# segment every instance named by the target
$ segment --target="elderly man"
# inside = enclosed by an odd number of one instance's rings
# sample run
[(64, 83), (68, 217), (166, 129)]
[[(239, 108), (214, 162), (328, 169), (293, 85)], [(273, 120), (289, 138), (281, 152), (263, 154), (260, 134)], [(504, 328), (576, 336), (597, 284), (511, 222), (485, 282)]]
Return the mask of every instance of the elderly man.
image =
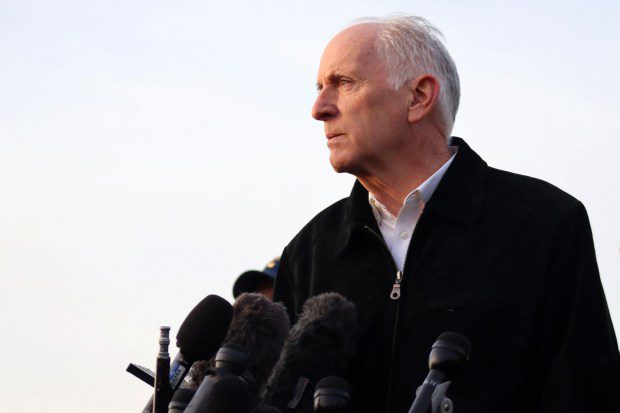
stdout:
[(470, 361), (454, 379), (449, 392), (457, 412), (575, 412), (620, 411), (620, 360), (617, 344), (599, 277), (588, 219), (582, 203), (544, 181), (491, 168), (460, 138), (449, 138), (459, 102), (459, 81), (454, 63), (438, 38), (438, 31), (422, 18), (408, 16), (383, 19), (364, 19), (345, 29), (330, 41), (322, 55), (318, 75), (318, 95), (311, 115), (324, 123), (332, 168), (358, 177), (349, 197), (330, 206), (309, 222), (284, 250), (275, 286), (275, 300), (284, 302), (294, 322), (308, 296), (336, 290), (354, 302), (360, 314), (361, 336), (348, 379), (352, 386), (352, 412), (407, 412), (428, 370), (427, 359), (432, 343), (443, 331), (456, 331), (468, 337), (472, 345)]

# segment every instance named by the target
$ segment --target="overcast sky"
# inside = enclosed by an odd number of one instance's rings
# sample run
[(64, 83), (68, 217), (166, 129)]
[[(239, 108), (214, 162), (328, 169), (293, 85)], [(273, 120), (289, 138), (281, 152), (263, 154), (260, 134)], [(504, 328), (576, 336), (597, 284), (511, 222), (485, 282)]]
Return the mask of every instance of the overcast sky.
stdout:
[(264, 1), (260, 2), (155, 0), (99, 2), (0, 0), (0, 339), (6, 374), (0, 378), (0, 402), (3, 411), (38, 412), (82, 412), (139, 411), (149, 396), (149, 388), (123, 371), (130, 361), (154, 367), (159, 325), (171, 325), (173, 336), (190, 308), (211, 292), (231, 300), (232, 280), (245, 269), (262, 268), (314, 214), (349, 193), (353, 178), (332, 172), (321, 124), (310, 118), (319, 58), (325, 43), (354, 17), (402, 12), (423, 15), (441, 29), (461, 76), (462, 104), (453, 133), (464, 138), (491, 166), (545, 179), (583, 201), (591, 219), (602, 278), (616, 328), (620, 323), (620, 236), (619, 141), (620, 6), (617, 1), (498, 2), (494, 1)]

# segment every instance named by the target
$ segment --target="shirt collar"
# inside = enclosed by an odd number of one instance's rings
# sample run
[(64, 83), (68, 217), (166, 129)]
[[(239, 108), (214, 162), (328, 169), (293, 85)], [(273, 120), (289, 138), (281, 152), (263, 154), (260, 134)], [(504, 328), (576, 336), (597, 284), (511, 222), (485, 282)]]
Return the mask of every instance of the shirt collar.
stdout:
[[(449, 147), (453, 153), (449, 160), (444, 163), (440, 168), (421, 184), (407, 195), (403, 203), (403, 207), (418, 202), (420, 212), (431, 197), (445, 173), (454, 159), (458, 150), (456, 146)], [(368, 195), (368, 201), (371, 205), (373, 214), (379, 225), (384, 220), (391, 227), (395, 226), (396, 217), (377, 199), (375, 195), (369, 192)]]
[[(458, 152), (433, 194), (433, 196), (425, 206), (425, 211), (435, 216), (441, 216), (467, 226), (473, 226), (480, 213), (485, 193), (486, 177), (488, 165), (467, 144), (463, 139), (456, 137), (451, 137), (451, 146), (458, 146)], [(376, 232), (380, 232), (377, 222), (374, 218), (368, 196), (368, 192), (357, 179), (348, 198), (342, 200), (345, 204), (341, 221), (337, 253), (342, 253), (349, 244), (354, 231), (364, 227)]]

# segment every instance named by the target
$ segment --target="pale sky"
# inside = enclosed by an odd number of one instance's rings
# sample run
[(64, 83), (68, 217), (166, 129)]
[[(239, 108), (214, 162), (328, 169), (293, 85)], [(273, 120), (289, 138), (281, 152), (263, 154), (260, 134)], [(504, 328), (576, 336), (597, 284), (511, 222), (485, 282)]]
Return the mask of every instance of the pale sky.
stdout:
[(443, 33), (462, 80), (462, 101), (453, 134), (464, 138), (491, 166), (544, 179), (583, 201), (591, 220), (601, 275), (616, 328), (620, 325), (620, 190), (618, 185), (620, 66), (620, 7), (616, 1), (564, 2), (432, 1), (267, 1), (259, 2), (154, 0), (93, 2), (0, 0), (0, 327), (0, 344), (6, 373), (0, 379), (0, 401), (3, 411), (38, 412), (139, 411), (149, 397), (149, 388), (123, 371), (130, 361), (154, 367), (159, 325), (171, 325), (173, 336), (189, 310), (203, 297), (214, 292), (232, 301), (231, 286), (237, 275), (248, 268), (262, 268), (319, 211), (348, 194), (354, 178), (332, 172), (321, 124), (310, 117), (320, 54), (328, 39), (357, 16), (415, 13), (431, 20)]

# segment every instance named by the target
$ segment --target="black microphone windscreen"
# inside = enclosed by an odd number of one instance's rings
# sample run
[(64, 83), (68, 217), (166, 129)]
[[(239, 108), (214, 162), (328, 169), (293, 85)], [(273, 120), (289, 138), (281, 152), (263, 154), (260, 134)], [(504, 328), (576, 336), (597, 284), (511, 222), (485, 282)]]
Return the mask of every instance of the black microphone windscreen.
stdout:
[(250, 396), (250, 392), (246, 383), (238, 377), (234, 376), (226, 376), (220, 378), (213, 383), (209, 394), (204, 403), (200, 406), (196, 406), (196, 413), (245, 413), (249, 412)]
[(321, 379), (316, 386), (313, 399), (314, 413), (340, 413), (348, 410), (350, 398), (350, 387), (347, 381), (339, 377), (332, 377), (334, 376)]
[[(246, 371), (243, 375), (251, 385), (251, 392), (256, 403), (258, 397), (279, 357), (290, 328), (290, 322), (285, 307), (280, 303), (274, 303), (262, 294), (244, 293), (239, 296), (233, 306), (233, 315), (231, 323), (224, 341), (229, 344), (241, 345), (248, 353), (249, 359)], [(208, 362), (201, 362), (195, 363), (190, 374), (192, 382), (199, 386), (210, 367), (214, 367), (213, 359)]]
[(350, 393), (350, 387), (348, 382), (342, 378), (333, 376), (329, 376), (322, 379), (316, 384), (315, 390), (324, 389), (336, 389), (341, 390), (347, 393)]
[(233, 343), (243, 346), (249, 352), (249, 360), (247, 369), (253, 377), (255, 386), (258, 391), (263, 387), (279, 357), (290, 329), (290, 321), (285, 307), (280, 303), (274, 303), (262, 294), (244, 293), (239, 296), (233, 306), (233, 316), (230, 327), (225, 339), (226, 343)]
[(209, 295), (196, 305), (183, 322), (176, 337), (177, 341), (177, 346), (183, 354), (195, 360), (204, 360), (210, 358), (220, 346), (224, 339), (232, 318), (232, 307), (228, 301), (216, 295)]
[(470, 342), (466, 337), (461, 334), (454, 332), (447, 331), (440, 334), (437, 339), (437, 342), (444, 341), (450, 343), (455, 346), (460, 350), (468, 356), (471, 350), (471, 346)]
[(451, 376), (469, 359), (469, 353), (471, 349), (471, 345), (468, 339), (464, 336), (455, 332), (443, 332), (433, 344), (429, 356), (429, 369), (440, 371), (447, 376), (442, 380), (447, 380)]
[(311, 408), (313, 386), (321, 379), (328, 376), (347, 376), (349, 363), (353, 356), (357, 339), (358, 324), (356, 308), (352, 303), (337, 293), (325, 293), (308, 299), (304, 304), (298, 321), (292, 328), (286, 341), (281, 355), (269, 379), (263, 395), (263, 403), (283, 409), (287, 407), (295, 411), (304, 411)]

